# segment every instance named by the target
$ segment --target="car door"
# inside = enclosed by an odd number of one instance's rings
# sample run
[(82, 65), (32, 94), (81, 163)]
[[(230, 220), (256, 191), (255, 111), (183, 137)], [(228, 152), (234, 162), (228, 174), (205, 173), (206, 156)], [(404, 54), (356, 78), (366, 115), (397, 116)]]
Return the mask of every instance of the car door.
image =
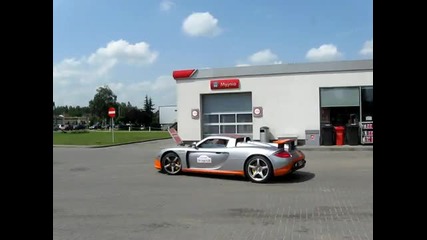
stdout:
[(219, 169), (229, 157), (229, 153), (226, 148), (227, 142), (224, 144), (218, 144), (218, 139), (209, 139), (200, 144), (193, 150), (188, 154), (188, 163), (190, 168), (198, 168), (215, 169)]

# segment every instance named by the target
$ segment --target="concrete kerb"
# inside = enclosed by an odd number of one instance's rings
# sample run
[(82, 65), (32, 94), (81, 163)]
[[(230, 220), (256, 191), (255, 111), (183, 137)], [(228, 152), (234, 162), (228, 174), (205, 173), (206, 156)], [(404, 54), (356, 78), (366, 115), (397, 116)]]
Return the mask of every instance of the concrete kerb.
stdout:
[(297, 146), (298, 149), (305, 151), (373, 151), (373, 145), (342, 145), (322, 146), (306, 146), (302, 145), (304, 146)]
[[(305, 151), (373, 151), (373, 145), (343, 145), (321, 146), (309, 146), (303, 145), (301, 146), (297, 146), (298, 149)], [(53, 145), (53, 147), (74, 148), (103, 148), (124, 145), (139, 143), (156, 141), (170, 139), (170, 137), (165, 138), (153, 139), (147, 140), (137, 141), (122, 143), (113, 144), (101, 145)]]
[(169, 137), (164, 138), (152, 139), (147, 140), (135, 141), (123, 143), (119, 143), (102, 145), (53, 145), (53, 147), (68, 148), (104, 148), (118, 146), (132, 144), (147, 142), (149, 142), (161, 140), (172, 139)]

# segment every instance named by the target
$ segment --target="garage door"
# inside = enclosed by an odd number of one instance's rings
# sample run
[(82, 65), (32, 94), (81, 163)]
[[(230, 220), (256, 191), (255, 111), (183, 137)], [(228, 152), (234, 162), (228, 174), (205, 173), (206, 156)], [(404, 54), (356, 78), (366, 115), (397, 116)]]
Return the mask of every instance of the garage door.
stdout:
[(229, 93), (225, 94), (214, 94), (202, 95), (202, 121), (203, 137), (220, 134), (237, 134), (252, 137), (253, 133), (252, 112), (252, 100), (251, 93)]

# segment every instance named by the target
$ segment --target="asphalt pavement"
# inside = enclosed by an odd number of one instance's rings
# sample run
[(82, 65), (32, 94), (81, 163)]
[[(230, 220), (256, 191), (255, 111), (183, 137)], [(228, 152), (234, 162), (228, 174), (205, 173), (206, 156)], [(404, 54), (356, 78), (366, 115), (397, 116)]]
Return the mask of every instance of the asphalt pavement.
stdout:
[[(253, 183), (243, 178), (187, 174), (172, 176), (160, 173), (154, 167), (153, 160), (159, 150), (165, 147), (174, 146), (173, 140), (164, 140), (101, 148), (73, 147), (53, 147), (53, 239), (117, 240), (128, 239), (140, 240), (147, 239), (175, 239), (179, 240), (202, 239), (212, 240), (239, 239), (294, 239), (313, 240), (356, 239), (373, 240), (373, 151), (326, 151), (315, 148), (300, 147), (306, 154), (307, 166), (291, 175), (274, 179), (272, 182), (264, 184)], [(353, 148), (354, 146), (330, 146), (326, 149), (337, 148), (341, 150)]]

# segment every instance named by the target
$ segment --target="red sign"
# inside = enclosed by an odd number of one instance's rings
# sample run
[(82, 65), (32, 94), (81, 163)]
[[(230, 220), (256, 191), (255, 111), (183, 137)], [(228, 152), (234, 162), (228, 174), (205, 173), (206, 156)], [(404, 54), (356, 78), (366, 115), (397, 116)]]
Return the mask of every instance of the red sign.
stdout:
[(112, 118), (115, 117), (116, 111), (115, 113), (115, 108), (114, 107), (110, 107), (108, 110), (108, 116)]
[(169, 132), (171, 135), (175, 135), (178, 134), (176, 130), (173, 128), (169, 128)]
[(223, 79), (221, 80), (211, 80), (210, 83), (210, 87), (212, 90), (215, 89), (232, 89), (239, 88), (240, 86), (240, 84), (239, 79)]

